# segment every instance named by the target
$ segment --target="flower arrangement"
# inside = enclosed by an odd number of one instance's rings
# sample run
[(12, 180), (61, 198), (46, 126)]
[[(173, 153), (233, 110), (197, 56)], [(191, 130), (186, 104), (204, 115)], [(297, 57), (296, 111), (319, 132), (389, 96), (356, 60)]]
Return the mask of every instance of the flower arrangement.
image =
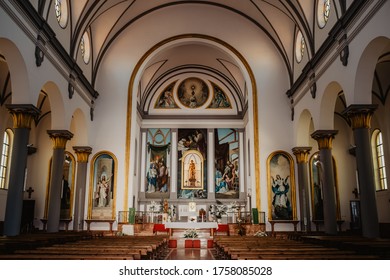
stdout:
[(196, 230), (194, 229), (187, 229), (185, 233), (184, 234), (184, 238), (197, 238), (198, 236), (198, 234)]
[(254, 234), (254, 236), (259, 237), (264, 237), (268, 236), (266, 232), (264, 231), (260, 231), (262, 230), (258, 231)]
[(222, 216), (227, 214), (228, 207), (225, 205), (221, 204), (217, 204), (217, 205), (210, 206), (210, 214), (215, 216), (217, 219), (221, 219)]
[(157, 212), (161, 209), (160, 208), (161, 205), (155, 201), (151, 201), (150, 208), (149, 206), (149, 211), (153, 212)]

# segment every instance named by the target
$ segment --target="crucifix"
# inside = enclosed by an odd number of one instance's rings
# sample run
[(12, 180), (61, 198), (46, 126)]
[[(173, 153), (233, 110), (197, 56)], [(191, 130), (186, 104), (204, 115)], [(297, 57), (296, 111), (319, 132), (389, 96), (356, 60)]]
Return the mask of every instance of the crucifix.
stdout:
[(31, 199), (31, 195), (33, 191), (34, 193), (34, 189), (30, 186), (26, 191), (28, 194), (28, 198)]

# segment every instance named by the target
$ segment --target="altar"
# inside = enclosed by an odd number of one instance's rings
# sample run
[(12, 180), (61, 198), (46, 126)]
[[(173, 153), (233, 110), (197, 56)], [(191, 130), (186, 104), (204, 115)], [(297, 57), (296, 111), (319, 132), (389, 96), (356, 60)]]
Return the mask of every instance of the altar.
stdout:
[(185, 229), (183, 230), (190, 229), (195, 229), (199, 230), (204, 229), (209, 229), (210, 231), (210, 235), (213, 236), (214, 234), (214, 230), (218, 228), (218, 223), (216, 222), (169, 222), (165, 223), (165, 228), (169, 229), (169, 232), (171, 236), (173, 234), (173, 230), (178, 229)]

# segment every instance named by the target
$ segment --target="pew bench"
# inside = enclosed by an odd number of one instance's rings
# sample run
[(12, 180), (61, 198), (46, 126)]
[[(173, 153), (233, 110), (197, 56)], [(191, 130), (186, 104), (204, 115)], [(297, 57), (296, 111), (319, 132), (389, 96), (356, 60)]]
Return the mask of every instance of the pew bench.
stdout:
[(93, 223), (109, 223), (109, 231), (111, 232), (113, 231), (112, 227), (113, 229), (113, 223), (117, 220), (113, 219), (86, 219), (85, 221), (87, 224), (87, 231), (90, 231), (90, 224)]
[(299, 222), (299, 220), (269, 220), (269, 222), (271, 225), (271, 234), (274, 235), (274, 232), (275, 224), (293, 224), (294, 228), (294, 231), (296, 234), (297, 230), (297, 226)]
[[(69, 224), (72, 220), (72, 218), (67, 218), (69, 219), (60, 219), (60, 224), (64, 224), (65, 226), (65, 231), (68, 231), (69, 227)], [(47, 227), (47, 219), (43, 218), (44, 219), (40, 219), (43, 225), (43, 231), (46, 231)]]
[[(320, 225), (323, 225), (324, 224), (324, 220), (312, 220), (312, 221), (315, 225), (317, 233), (319, 230)], [(344, 220), (337, 220), (338, 231), (341, 232), (342, 230), (342, 225), (344, 222)]]

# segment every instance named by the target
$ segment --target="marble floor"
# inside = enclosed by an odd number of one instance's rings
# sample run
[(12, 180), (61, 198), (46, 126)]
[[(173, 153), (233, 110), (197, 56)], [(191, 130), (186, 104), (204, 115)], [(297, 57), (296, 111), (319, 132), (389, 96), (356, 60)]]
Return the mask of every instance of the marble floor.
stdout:
[(213, 253), (209, 250), (211, 249), (202, 248), (173, 248), (172, 250), (171, 248), (169, 253), (165, 259), (168, 260), (214, 260)]

